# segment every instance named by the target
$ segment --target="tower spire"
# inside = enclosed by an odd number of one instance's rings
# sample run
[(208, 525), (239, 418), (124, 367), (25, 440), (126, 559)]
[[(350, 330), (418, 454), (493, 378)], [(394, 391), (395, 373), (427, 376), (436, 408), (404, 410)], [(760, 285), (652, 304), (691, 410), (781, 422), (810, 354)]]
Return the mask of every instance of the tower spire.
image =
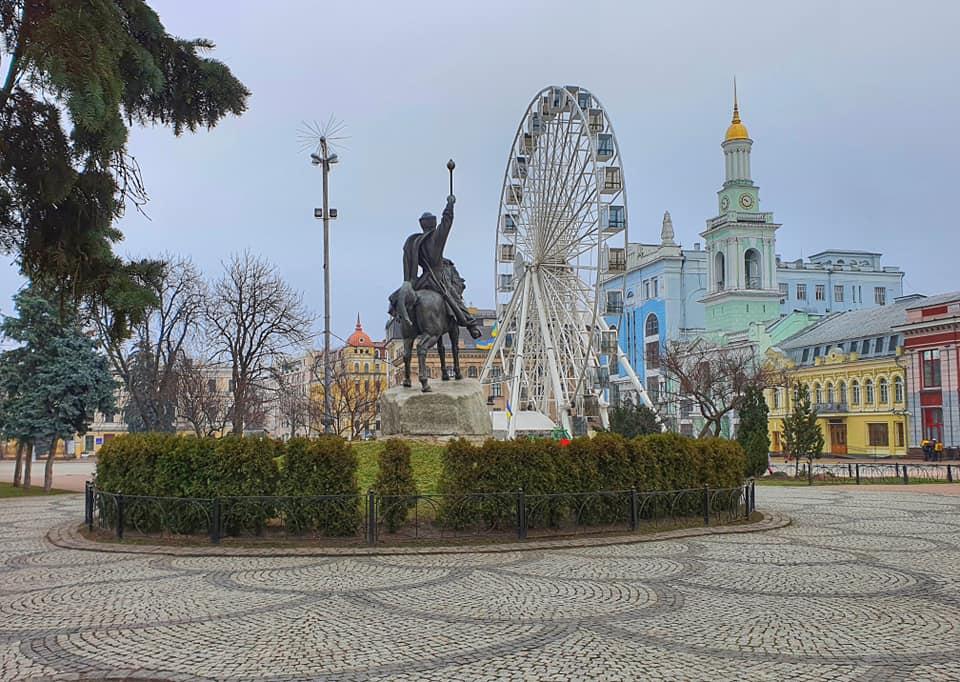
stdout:
[(356, 331), (362, 331), (362, 327), (359, 312), (358, 312), (356, 325), (355, 328)]
[(741, 123), (738, 107), (737, 87), (736, 80), (736, 76), (734, 76), (734, 105), (733, 110), (732, 123), (735, 124)]

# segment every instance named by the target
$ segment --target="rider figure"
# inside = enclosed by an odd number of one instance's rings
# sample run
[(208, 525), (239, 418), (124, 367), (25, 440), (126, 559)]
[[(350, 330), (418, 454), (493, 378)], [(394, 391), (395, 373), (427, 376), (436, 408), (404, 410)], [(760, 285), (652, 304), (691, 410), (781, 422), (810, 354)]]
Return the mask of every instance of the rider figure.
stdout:
[(408, 301), (412, 300), (411, 293), (418, 290), (431, 290), (441, 295), (460, 326), (466, 327), (475, 340), (482, 335), (481, 323), (469, 313), (458, 288), (451, 286), (451, 273), (443, 254), (445, 245), (452, 227), (455, 196), (449, 195), (438, 228), (436, 216), (426, 211), (419, 219), (422, 232), (408, 237), (403, 246), (403, 259), (404, 281), (398, 293), (398, 309), (402, 320), (410, 325)]

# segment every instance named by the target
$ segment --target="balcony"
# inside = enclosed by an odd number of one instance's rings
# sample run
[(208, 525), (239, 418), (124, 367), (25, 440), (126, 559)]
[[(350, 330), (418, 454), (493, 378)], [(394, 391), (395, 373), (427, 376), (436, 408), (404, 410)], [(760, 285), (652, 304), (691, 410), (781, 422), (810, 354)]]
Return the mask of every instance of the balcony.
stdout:
[(818, 403), (814, 405), (819, 414), (835, 414), (848, 412), (848, 404), (845, 402), (835, 402), (831, 403)]

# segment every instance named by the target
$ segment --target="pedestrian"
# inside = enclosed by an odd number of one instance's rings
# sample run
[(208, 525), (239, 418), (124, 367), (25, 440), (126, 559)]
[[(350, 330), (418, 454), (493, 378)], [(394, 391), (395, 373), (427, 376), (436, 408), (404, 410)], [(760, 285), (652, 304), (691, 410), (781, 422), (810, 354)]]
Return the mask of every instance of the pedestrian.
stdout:
[(767, 468), (768, 474), (772, 476), (774, 472), (772, 465), (772, 457), (770, 452), (768, 452), (768, 464)]
[(932, 451), (931, 447), (930, 442), (926, 437), (921, 442), (921, 447), (923, 454), (923, 461), (929, 461)]
[(933, 452), (935, 461), (941, 461), (943, 457), (943, 444), (938, 440), (934, 438)]

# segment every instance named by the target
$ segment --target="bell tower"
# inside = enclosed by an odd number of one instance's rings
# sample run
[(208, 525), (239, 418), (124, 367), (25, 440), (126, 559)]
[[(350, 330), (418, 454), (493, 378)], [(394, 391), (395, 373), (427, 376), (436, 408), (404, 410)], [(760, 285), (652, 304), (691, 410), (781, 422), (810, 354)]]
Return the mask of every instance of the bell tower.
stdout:
[(702, 234), (708, 254), (708, 293), (702, 301), (706, 306), (706, 330), (719, 332), (745, 330), (750, 323), (776, 319), (780, 314), (775, 254), (775, 232), (779, 225), (773, 222), (773, 214), (760, 212), (758, 190), (751, 177), (750, 156), (753, 142), (740, 115), (735, 81), (732, 119), (721, 146), (724, 154), (725, 178), (719, 193), (719, 214), (708, 220), (706, 229)]

